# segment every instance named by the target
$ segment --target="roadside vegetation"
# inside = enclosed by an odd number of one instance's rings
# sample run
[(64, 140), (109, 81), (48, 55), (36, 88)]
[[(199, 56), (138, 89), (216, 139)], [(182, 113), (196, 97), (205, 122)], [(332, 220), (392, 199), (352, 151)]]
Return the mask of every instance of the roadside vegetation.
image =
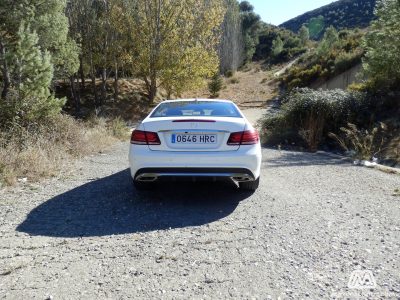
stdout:
[(285, 88), (289, 90), (298, 87), (307, 87), (313, 84), (326, 81), (343, 72), (361, 63), (362, 58), (364, 54), (364, 48), (361, 46), (364, 33), (359, 30), (344, 30), (339, 32), (333, 27), (329, 27), (326, 31), (321, 41), (310, 48), (308, 52), (300, 58), (296, 65), (291, 68), (288, 73), (282, 77), (282, 82)]
[[(339, 149), (358, 159), (379, 161), (394, 165), (400, 162), (400, 72), (397, 66), (400, 59), (399, 45), (397, 38), (400, 33), (400, 3), (396, 0), (382, 0), (377, 3), (376, 20), (372, 22), (371, 28), (364, 33), (357, 30), (337, 32), (332, 26), (327, 29), (322, 40), (299, 60), (298, 64), (291, 68), (281, 79), (282, 87), (287, 91), (282, 99), (282, 109), (276, 114), (266, 116), (261, 123), (264, 141), (269, 144), (304, 149), (315, 151), (319, 149), (332, 150)], [(351, 85), (348, 91), (340, 90), (325, 91), (306, 88), (316, 81), (328, 79), (361, 62), (363, 69), (360, 75), (360, 83)]]
[(64, 173), (68, 173), (68, 166), (73, 158), (78, 158), (86, 155), (105, 152), (104, 151), (119, 139), (128, 139), (129, 132), (124, 123), (118, 119), (110, 121), (100, 118), (94, 117), (85, 122), (75, 120), (73, 117), (62, 114), (47, 119), (45, 123), (32, 124), (26, 127), (16, 125), (11, 129), (2, 131), (0, 135), (0, 183), (4, 185), (12, 185), (19, 181), (37, 181), (44, 177), (58, 176)]
[(14, 184), (18, 179), (32, 181), (44, 177), (57, 175), (70, 158), (101, 152), (118, 139), (127, 139), (129, 131), (126, 124), (136, 120), (152, 106), (160, 91), (167, 97), (206, 85), (208, 79), (218, 70), (219, 60), (217, 48), (226, 9), (223, 1), (188, 0), (184, 1), (127, 1), (115, 0), (99, 1), (95, 0), (73, 1), (46, 0), (38, 2), (6, 0), (0, 3), (0, 184)]

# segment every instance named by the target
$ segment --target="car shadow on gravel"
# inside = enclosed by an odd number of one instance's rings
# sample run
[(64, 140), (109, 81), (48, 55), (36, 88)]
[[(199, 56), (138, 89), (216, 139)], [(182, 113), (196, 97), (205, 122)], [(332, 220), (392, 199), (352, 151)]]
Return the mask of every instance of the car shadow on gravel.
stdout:
[(247, 198), (252, 194), (239, 191), (233, 182), (204, 182), (194, 183), (188, 182), (159, 184), (151, 191), (138, 193), (132, 185), (129, 171), (128, 169), (104, 178), (98, 179), (59, 195), (38, 206), (28, 214), (26, 220), (17, 227), (17, 231), (23, 232), (33, 235), (57, 237), (82, 237), (115, 235), (204, 225), (221, 219), (231, 214), (242, 200)]
[(341, 165), (350, 167), (354, 166), (345, 158), (338, 158), (331, 156), (328, 154), (323, 154), (304, 152), (290, 152), (282, 151), (278, 157), (272, 158), (266, 158), (263, 163), (271, 167), (281, 167), (304, 166), (314, 166), (337, 165)]

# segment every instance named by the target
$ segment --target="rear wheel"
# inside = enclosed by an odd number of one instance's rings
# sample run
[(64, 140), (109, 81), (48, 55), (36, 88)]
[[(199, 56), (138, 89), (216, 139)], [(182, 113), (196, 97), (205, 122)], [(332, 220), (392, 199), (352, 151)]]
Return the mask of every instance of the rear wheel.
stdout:
[(260, 178), (255, 179), (257, 180), (244, 182), (239, 182), (239, 187), (241, 190), (248, 191), (255, 191), (259, 186), (259, 182)]
[(143, 182), (135, 180), (133, 180), (133, 184), (136, 190), (141, 191), (150, 190), (152, 186), (152, 183), (150, 182)]

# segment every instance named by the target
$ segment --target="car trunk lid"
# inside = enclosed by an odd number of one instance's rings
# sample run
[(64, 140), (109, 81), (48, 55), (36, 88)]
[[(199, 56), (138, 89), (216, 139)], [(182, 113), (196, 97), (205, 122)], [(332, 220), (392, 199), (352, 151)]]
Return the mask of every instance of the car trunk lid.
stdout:
[(226, 145), (231, 133), (245, 130), (246, 124), (244, 118), (218, 117), (209, 118), (199, 117), (168, 117), (166, 118), (149, 118), (144, 123), (145, 131), (156, 132), (161, 140), (161, 145), (149, 145), (149, 148), (154, 151), (196, 152), (203, 151), (237, 151), (240, 145)]

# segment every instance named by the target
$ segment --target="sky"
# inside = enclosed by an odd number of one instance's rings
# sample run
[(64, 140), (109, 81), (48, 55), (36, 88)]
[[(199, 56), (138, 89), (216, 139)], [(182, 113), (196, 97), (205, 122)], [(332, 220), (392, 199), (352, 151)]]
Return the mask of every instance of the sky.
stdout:
[(334, 2), (336, 2), (332, 0), (247, 0), (254, 6), (256, 14), (259, 14), (264, 22), (269, 23), (276, 25), (279, 25), (288, 20), (293, 18), (306, 12)]

